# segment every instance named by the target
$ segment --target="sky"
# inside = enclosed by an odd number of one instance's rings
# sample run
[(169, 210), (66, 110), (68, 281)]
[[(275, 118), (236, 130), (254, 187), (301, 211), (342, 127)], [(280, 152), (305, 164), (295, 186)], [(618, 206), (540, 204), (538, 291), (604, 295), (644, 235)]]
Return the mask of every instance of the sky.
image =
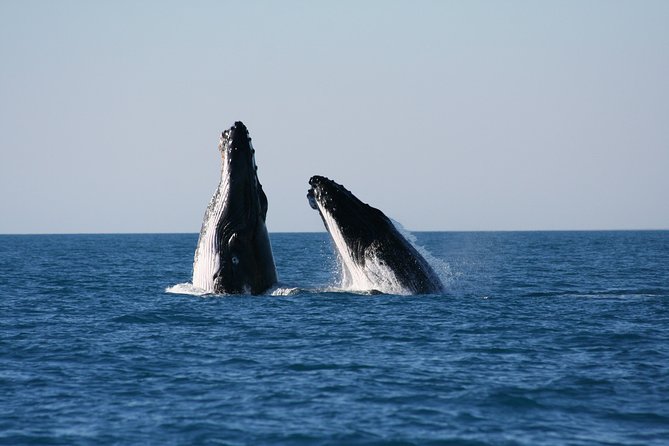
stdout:
[(267, 223), (269, 231), (323, 231), (322, 221), (307, 203), (308, 178), (316, 174), (330, 177), (411, 230), (445, 230), (669, 229), (669, 1), (332, 1), (233, 1), (64, 1), (0, 0), (0, 233), (199, 232), (204, 211), (219, 181), (220, 159), (217, 147), (220, 132), (241, 119), (252, 135), (260, 180), (269, 199)]

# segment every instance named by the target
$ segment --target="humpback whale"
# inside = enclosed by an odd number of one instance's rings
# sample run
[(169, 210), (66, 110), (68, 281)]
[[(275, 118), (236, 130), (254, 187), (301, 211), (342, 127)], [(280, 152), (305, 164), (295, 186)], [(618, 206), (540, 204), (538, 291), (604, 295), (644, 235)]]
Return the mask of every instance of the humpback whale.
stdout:
[(331, 236), (341, 262), (343, 286), (349, 288), (376, 291), (392, 294), (434, 294), (444, 292), (444, 287), (438, 276), (427, 261), (400, 233), (388, 217), (381, 211), (361, 201), (347, 189), (334, 181), (322, 176), (314, 176), (308, 181), (311, 187), (308, 191), (307, 197), (312, 208), (318, 210), (326, 228)]
[(253, 149), (247, 128), (242, 122), (235, 122), (234, 126), (222, 133), (218, 147), (222, 157), (222, 165), (220, 182), (205, 212), (193, 263), (193, 285), (209, 293), (242, 294), (261, 294), (277, 282), (277, 275), (267, 230), (265, 224), (268, 203), (267, 198), (258, 179)]

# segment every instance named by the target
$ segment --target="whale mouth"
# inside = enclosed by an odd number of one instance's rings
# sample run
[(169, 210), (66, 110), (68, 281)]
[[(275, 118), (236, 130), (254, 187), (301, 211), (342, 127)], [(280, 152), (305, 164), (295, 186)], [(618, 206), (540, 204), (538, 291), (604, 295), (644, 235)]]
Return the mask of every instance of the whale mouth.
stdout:
[(318, 210), (318, 205), (315, 197), (315, 193), (313, 188), (310, 188), (307, 193), (307, 197), (310, 207), (315, 210)]
[(307, 197), (310, 207), (315, 210), (319, 210), (319, 203), (326, 208), (332, 202), (331, 193), (333, 189), (340, 187), (338, 184), (326, 177), (316, 175), (311, 177), (309, 181), (310, 188), (307, 193)]

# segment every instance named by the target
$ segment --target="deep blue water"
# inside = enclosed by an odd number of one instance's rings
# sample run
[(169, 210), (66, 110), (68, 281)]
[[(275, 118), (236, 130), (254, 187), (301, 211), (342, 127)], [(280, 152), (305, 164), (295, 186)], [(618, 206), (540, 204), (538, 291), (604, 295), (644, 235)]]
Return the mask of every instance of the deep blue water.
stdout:
[(285, 296), (202, 297), (164, 292), (167, 287), (189, 281), (197, 235), (98, 235), (0, 236), (0, 444), (158, 444), (229, 444), (556, 445), (669, 444), (669, 231), (639, 232), (417, 233), (418, 242), (447, 265), (448, 293), (442, 296), (359, 295), (325, 290), (335, 282), (337, 268), (326, 234), (271, 234), (280, 279), (285, 289), (298, 288)]

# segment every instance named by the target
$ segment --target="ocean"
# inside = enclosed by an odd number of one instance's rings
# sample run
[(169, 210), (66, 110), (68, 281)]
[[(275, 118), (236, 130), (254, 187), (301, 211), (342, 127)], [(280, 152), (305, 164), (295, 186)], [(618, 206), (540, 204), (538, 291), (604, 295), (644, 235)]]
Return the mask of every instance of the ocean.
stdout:
[(190, 278), (198, 234), (0, 236), (0, 445), (266, 445), (669, 445), (669, 231), (616, 232), (419, 232), (414, 235), (447, 285), (445, 295), (403, 296), (346, 292), (337, 288), (338, 266), (327, 233), (271, 233), (280, 286), (265, 296), (199, 296), (181, 292)]

